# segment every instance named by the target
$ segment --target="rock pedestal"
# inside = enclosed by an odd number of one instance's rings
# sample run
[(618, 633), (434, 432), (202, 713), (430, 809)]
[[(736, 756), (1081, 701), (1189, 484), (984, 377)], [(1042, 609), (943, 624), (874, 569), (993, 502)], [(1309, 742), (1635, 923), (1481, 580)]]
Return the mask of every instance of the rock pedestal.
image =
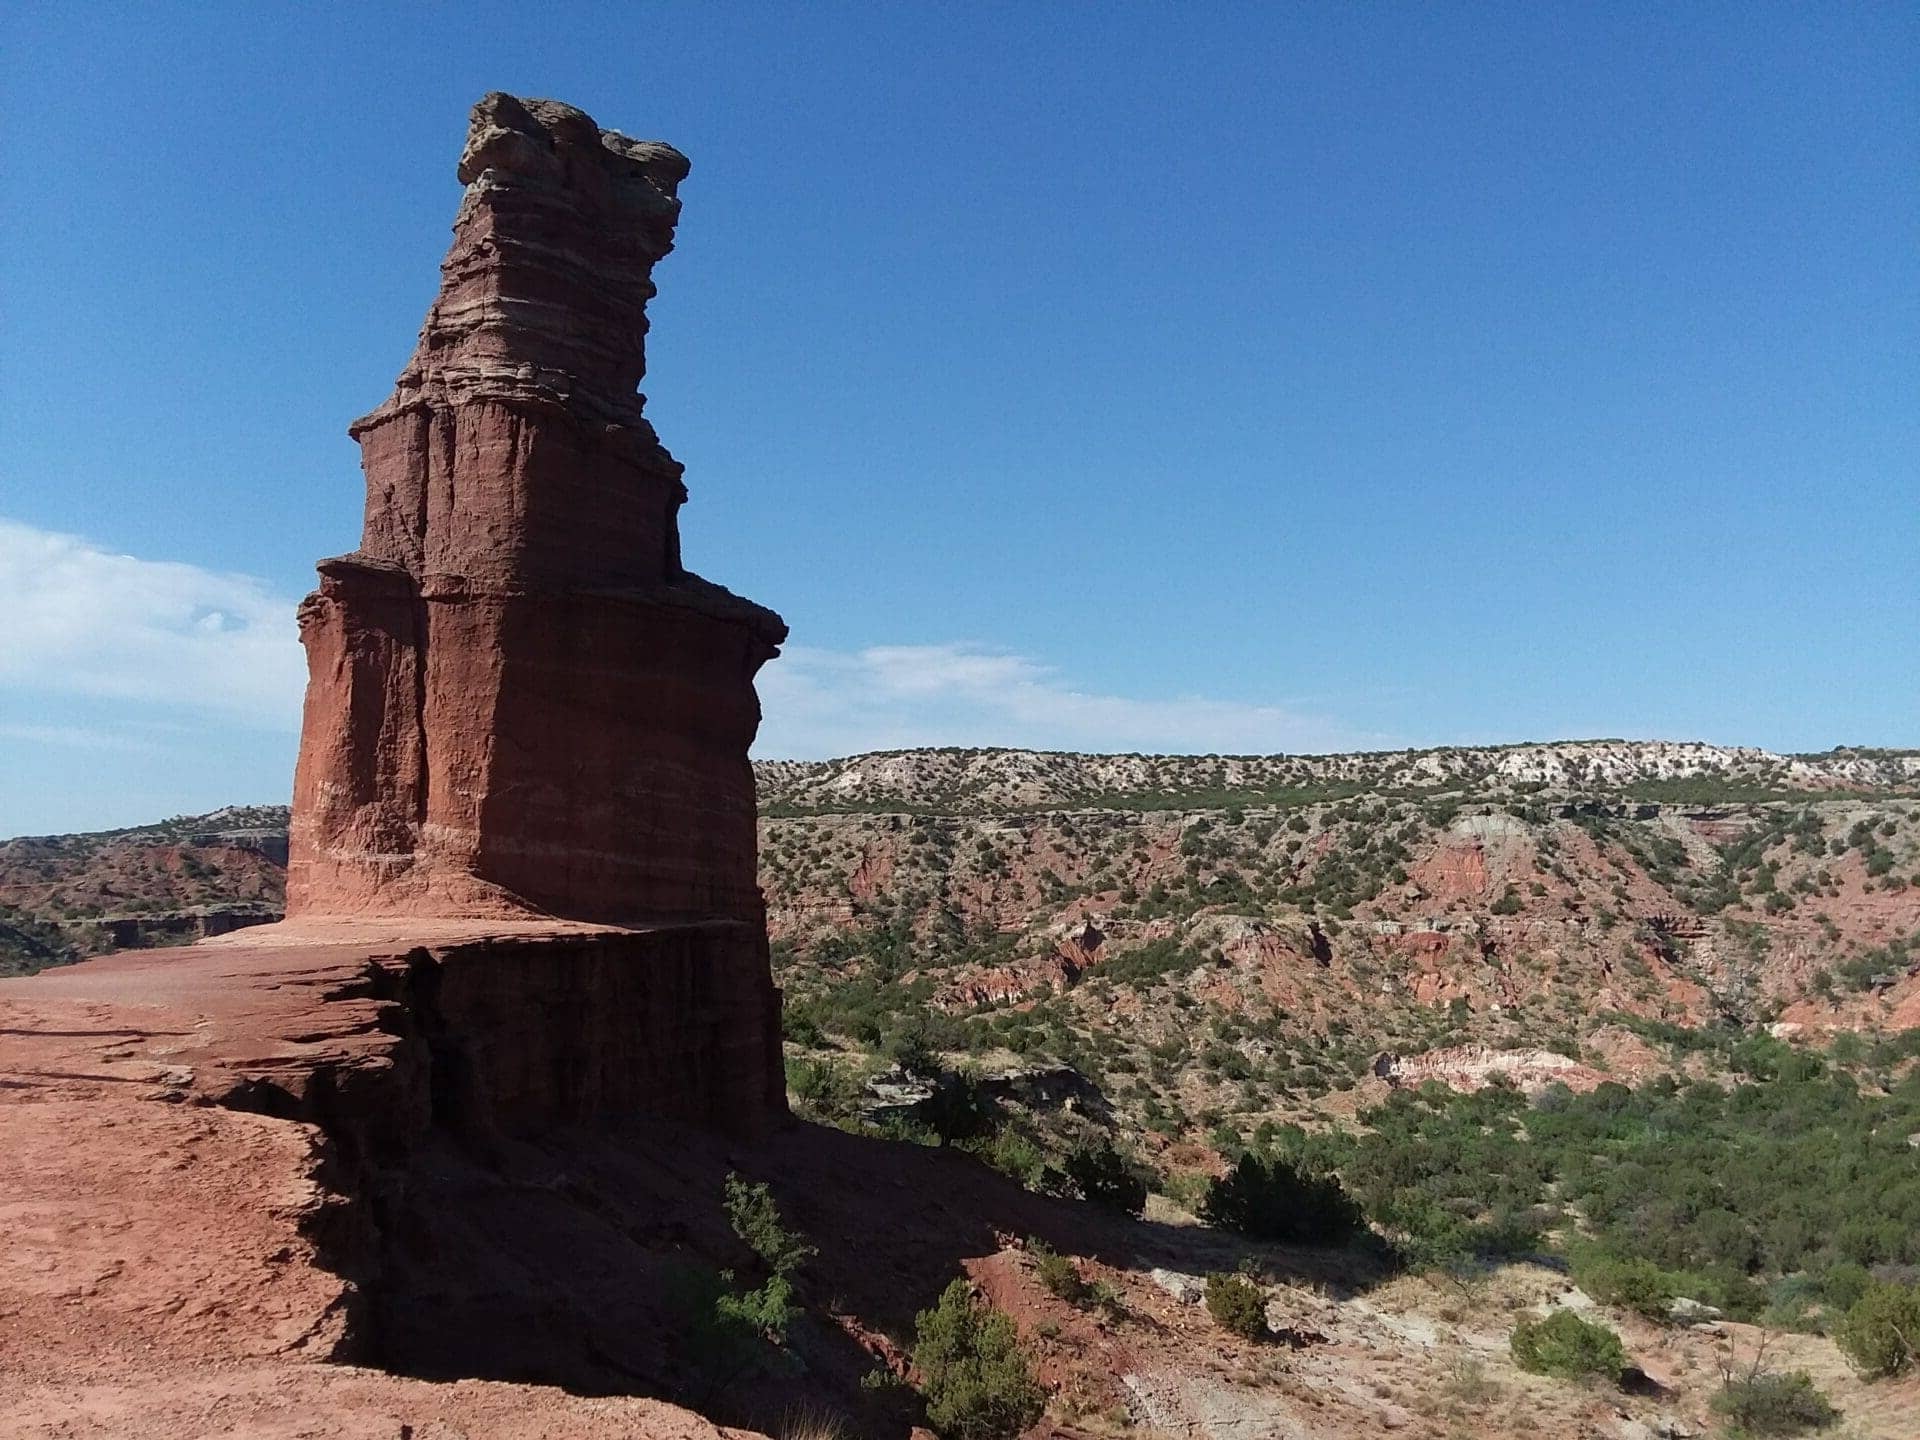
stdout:
[[(461, 1016), (434, 1016), (444, 1040), (508, 1111), (549, 1120), (597, 1110), (641, 1108), (750, 1125), (784, 1110), (778, 1019), (756, 872), (755, 786), (747, 753), (760, 719), (752, 678), (787, 635), (780, 617), (684, 570), (677, 533), (683, 469), (657, 441), (639, 394), (653, 265), (670, 251), (688, 160), (666, 144), (628, 140), (565, 104), (490, 94), (476, 106), (458, 174), (465, 188), (438, 295), (391, 398), (350, 428), (361, 447), (368, 494), (360, 549), (320, 563), (321, 585), (299, 611), (310, 671), (290, 833), (287, 925), (472, 922), (486, 946), (436, 950), (449, 975), (436, 994), (492, 997)], [(614, 933), (563, 948), (485, 928), (546, 920), (609, 927)]]
[(466, 187), (438, 295), (392, 397), (350, 428), (362, 448), (368, 495), (360, 549), (320, 564), (321, 586), (300, 609), (310, 671), (290, 841), (288, 915), (549, 916), (616, 924), (719, 918), (761, 923), (755, 874), (754, 786), (747, 753), (760, 717), (751, 679), (786, 636), (780, 617), (682, 569), (676, 515), (685, 495), (680, 466), (658, 442), (639, 396), (653, 264), (670, 250), (687, 160), (670, 147), (602, 131), (578, 109), (494, 93), (477, 105), (458, 174)]

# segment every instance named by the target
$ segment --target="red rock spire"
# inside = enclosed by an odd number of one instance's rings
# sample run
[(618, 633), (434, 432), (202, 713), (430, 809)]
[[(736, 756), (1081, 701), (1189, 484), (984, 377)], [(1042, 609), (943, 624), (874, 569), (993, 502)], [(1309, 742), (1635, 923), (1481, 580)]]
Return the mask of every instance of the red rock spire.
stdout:
[(760, 717), (751, 679), (787, 634), (781, 618), (681, 569), (677, 521), (683, 472), (641, 413), (651, 267), (670, 250), (688, 161), (671, 147), (604, 131), (574, 107), (494, 93), (476, 105), (458, 174), (466, 187), (437, 297), (391, 397), (350, 429), (362, 450), (368, 498), (360, 550), (320, 564), (321, 587), (300, 610), (310, 675), (295, 788), (289, 873), (289, 916), (390, 912), (451, 917), (537, 914), (616, 923), (708, 917), (757, 920), (753, 778), (746, 754)]

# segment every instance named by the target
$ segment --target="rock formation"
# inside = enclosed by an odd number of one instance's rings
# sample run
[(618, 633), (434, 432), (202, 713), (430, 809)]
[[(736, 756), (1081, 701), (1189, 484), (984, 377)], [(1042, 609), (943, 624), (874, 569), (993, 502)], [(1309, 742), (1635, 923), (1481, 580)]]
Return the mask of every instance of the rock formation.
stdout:
[(769, 977), (764, 907), (756, 876), (755, 784), (747, 753), (760, 717), (752, 679), (787, 634), (781, 618), (683, 570), (677, 528), (683, 469), (658, 442), (639, 396), (653, 267), (671, 248), (688, 161), (671, 147), (602, 130), (577, 108), (493, 93), (476, 105), (457, 173), (465, 188), (438, 294), (391, 397), (349, 428), (362, 447), (367, 499), (360, 549), (320, 564), (321, 585), (299, 612), (310, 672), (289, 837), (287, 932), (295, 941), (373, 924), (412, 952), (371, 956), (432, 1052), (434, 1102), (508, 1126), (641, 1111), (749, 1130), (784, 1112), (777, 995)]
[(140, 1075), (176, 1075), (178, 1095), (315, 1124), (343, 1157), (344, 1184), (377, 1189), (433, 1131), (524, 1132), (577, 1121), (647, 1115), (738, 1133), (762, 1132), (786, 1113), (779, 1017), (756, 867), (755, 781), (747, 752), (760, 718), (752, 677), (786, 637), (780, 617), (686, 573), (678, 558), (681, 468), (657, 442), (639, 396), (652, 265), (670, 250), (687, 161), (669, 146), (625, 139), (564, 104), (491, 94), (477, 104), (458, 174), (466, 187), (440, 291), (392, 397), (351, 429), (362, 445), (368, 492), (361, 548), (321, 564), (321, 588), (300, 607), (310, 677), (287, 845), (287, 918), (156, 955), (116, 954), (51, 976), (22, 992), (60, 1010), (137, 1003), (165, 1055), (135, 1048)]
[(751, 680), (787, 634), (781, 618), (683, 570), (677, 528), (683, 473), (643, 416), (644, 341), (653, 265), (670, 250), (688, 161), (671, 147), (601, 130), (577, 108), (494, 93), (477, 104), (457, 174), (466, 187), (438, 294), (392, 397), (350, 428), (362, 448), (368, 495), (360, 549), (320, 564), (321, 587), (300, 609), (310, 671), (291, 831), (288, 918), (374, 913), (427, 917), (551, 916), (624, 925), (715, 918), (762, 924), (755, 870), (754, 782), (746, 753), (760, 718)]

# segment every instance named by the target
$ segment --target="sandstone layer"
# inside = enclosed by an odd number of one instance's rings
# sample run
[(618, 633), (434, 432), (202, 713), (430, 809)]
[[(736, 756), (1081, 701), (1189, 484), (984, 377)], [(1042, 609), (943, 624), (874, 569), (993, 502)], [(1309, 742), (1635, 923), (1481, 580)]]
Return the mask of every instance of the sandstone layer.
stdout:
[(681, 471), (643, 416), (644, 341), (654, 264), (670, 250), (688, 161), (671, 147), (603, 131), (572, 106), (491, 94), (476, 107), (458, 176), (466, 187), (438, 295), (392, 396), (350, 428), (362, 449), (368, 496), (360, 549), (320, 564), (321, 584), (299, 616), (310, 669), (290, 840), (289, 917), (379, 913), (450, 917), (546, 915), (618, 924), (720, 918), (760, 923), (754, 848), (754, 780), (746, 755), (760, 718), (751, 680), (787, 633), (779, 617), (683, 570), (676, 515), (686, 496)]

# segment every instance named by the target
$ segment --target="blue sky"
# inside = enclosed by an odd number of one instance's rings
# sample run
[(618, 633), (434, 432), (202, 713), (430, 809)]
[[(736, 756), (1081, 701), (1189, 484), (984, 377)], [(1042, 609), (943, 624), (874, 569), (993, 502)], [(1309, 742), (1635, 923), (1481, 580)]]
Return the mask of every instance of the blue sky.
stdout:
[(0, 834), (104, 825), (288, 793), (301, 672), (291, 615), (318, 559), (357, 542), (361, 480), (345, 424), (384, 398), (430, 300), (459, 192), (453, 172), (470, 103), (489, 88), (565, 98), (627, 133), (670, 140), (694, 159), (678, 251), (657, 270), (648, 413), (689, 472), (684, 551), (694, 568), (784, 612), (795, 644), (765, 675), (763, 753), (817, 755), (908, 743), (1015, 743), (1090, 749), (1272, 750), (1633, 735), (1821, 749), (1838, 742), (1920, 745), (1920, 262), (1920, 11), (1898, 5), (981, 5), (15, 6), (0, 23), (6, 242), (0, 255), (0, 721)]

